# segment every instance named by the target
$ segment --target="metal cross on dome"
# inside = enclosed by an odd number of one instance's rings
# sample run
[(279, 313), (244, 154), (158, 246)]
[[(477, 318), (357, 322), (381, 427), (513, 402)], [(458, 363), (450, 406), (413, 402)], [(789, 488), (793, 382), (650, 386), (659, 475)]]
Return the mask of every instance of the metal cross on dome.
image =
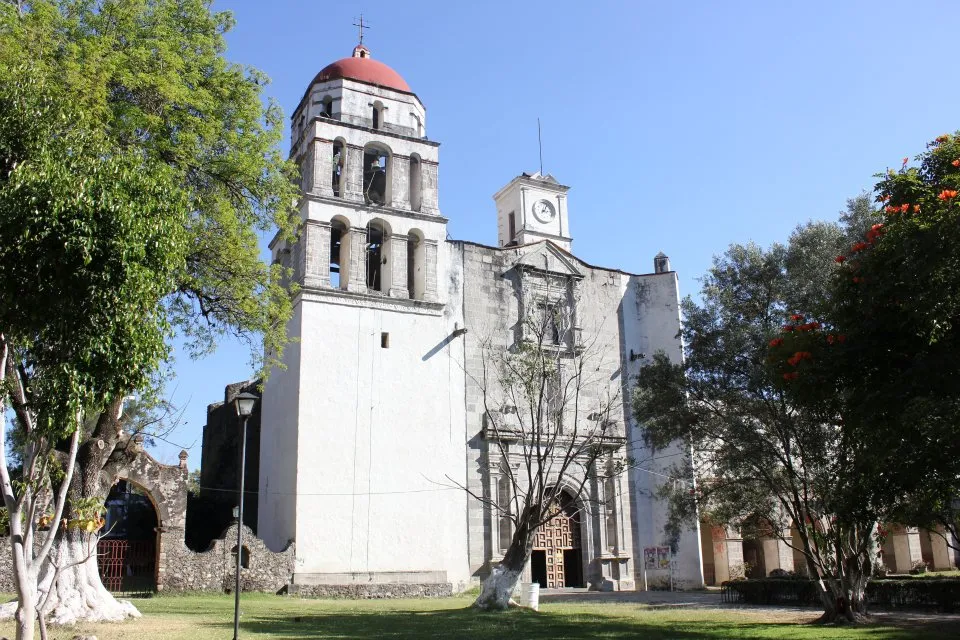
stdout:
[(364, 29), (368, 29), (372, 27), (365, 23), (363, 18), (363, 14), (361, 12), (358, 22), (354, 22), (352, 26), (357, 26), (359, 31), (359, 43), (363, 44)]

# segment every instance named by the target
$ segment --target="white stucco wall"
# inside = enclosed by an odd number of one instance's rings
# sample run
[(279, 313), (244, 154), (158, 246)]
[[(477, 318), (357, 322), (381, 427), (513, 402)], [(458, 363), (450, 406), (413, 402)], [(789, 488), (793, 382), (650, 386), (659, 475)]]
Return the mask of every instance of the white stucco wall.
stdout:
[[(301, 381), (299, 469), (297, 525), (297, 574), (375, 572), (445, 572), (447, 582), (466, 581), (465, 495), (450, 487), (451, 479), (464, 476), (462, 352), (456, 338), (444, 345), (458, 320), (454, 314), (430, 315), (345, 306), (331, 300), (313, 301), (306, 297), (301, 352), (310, 372)], [(389, 348), (381, 348), (381, 333), (389, 332)]]
[[(296, 537), (295, 518), (297, 506), (296, 490), (298, 469), (296, 452), (298, 447), (301, 362), (301, 346), (299, 342), (291, 342), (285, 349), (283, 361), (287, 368), (274, 368), (265, 384), (262, 399), (261, 422), (258, 535), (272, 551), (281, 551)], [(301, 333), (302, 307), (296, 306), (287, 328), (289, 337), (298, 337)]]
[[(637, 276), (624, 276), (624, 291), (621, 320), (626, 371), (630, 380), (634, 380), (642, 365), (657, 351), (663, 351), (675, 362), (681, 362), (682, 344), (677, 334), (680, 326), (678, 278), (675, 272)], [(640, 429), (629, 414), (629, 447), (634, 458), (630, 481), (634, 502), (635, 554), (637, 558), (638, 584), (642, 581), (642, 548), (667, 544), (664, 528), (667, 518), (667, 504), (655, 497), (657, 491), (670, 474), (672, 465), (682, 465), (691, 453), (678, 443), (659, 451), (650, 451), (644, 445)], [(691, 528), (685, 528), (680, 538), (675, 557), (674, 584), (684, 588), (697, 588), (703, 586), (703, 569), (700, 545), (699, 522)], [(668, 580), (669, 576), (653, 573), (647, 576), (650, 581)], [(631, 361), (630, 350), (644, 356)]]

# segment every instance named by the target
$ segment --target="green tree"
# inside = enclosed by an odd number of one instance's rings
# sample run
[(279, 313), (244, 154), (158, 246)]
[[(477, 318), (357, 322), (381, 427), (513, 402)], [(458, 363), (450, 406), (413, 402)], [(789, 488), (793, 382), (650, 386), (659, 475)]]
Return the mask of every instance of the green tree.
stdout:
[[(9, 518), (9, 533), (18, 601), (15, 605), (18, 638), (33, 638), (33, 623), (44, 603), (40, 585), (55, 574), (54, 534), (34, 546), (38, 521), (47, 517), (58, 532), (61, 519), (72, 524), (83, 518), (78, 501), (68, 506), (67, 493), (74, 474), (84, 412), (145, 383), (151, 372), (166, 356), (169, 321), (159, 304), (178, 280), (187, 252), (186, 199), (172, 171), (164, 165), (144, 161), (141, 154), (114, 146), (80, 113), (67, 109), (64, 95), (21, 68), (5, 69), (0, 86), (0, 305), (0, 415), (12, 408), (19, 433), (19, 477), (11, 477), (6, 458), (6, 427), (0, 431), (0, 489)], [(67, 455), (58, 455), (57, 443), (68, 441)]]
[[(960, 358), (960, 181), (960, 136), (944, 135), (931, 142), (913, 165), (905, 157), (900, 169), (885, 172), (874, 190), (882, 208), (836, 256), (830, 285), (834, 304), (822, 317), (824, 329), (807, 336), (805, 350), (812, 354), (789, 389), (794, 402), (842, 416), (845, 430), (853, 439), (876, 442), (850, 463), (873, 480), (863, 489), (868, 500), (896, 504), (895, 520), (927, 526), (942, 525), (956, 533), (958, 514), (955, 498), (960, 492)], [(788, 345), (776, 355), (782, 368)], [(835, 342), (838, 335), (845, 336), (842, 345)]]
[[(809, 575), (820, 580), (824, 620), (856, 620), (865, 610), (864, 593), (874, 557), (877, 523), (887, 517), (887, 503), (862, 502), (855, 512), (847, 508), (859, 498), (865, 482), (848, 463), (866, 446), (876, 445), (875, 441), (855, 441), (822, 406), (796, 404), (791, 395), (795, 369), (782, 370), (779, 360), (771, 362), (771, 349), (783, 348), (785, 336), (808, 335), (817, 325), (807, 318), (820, 315), (833, 304), (829, 287), (836, 254), (846, 245), (845, 230), (836, 224), (814, 223), (796, 229), (787, 245), (775, 244), (767, 251), (755, 245), (734, 245), (718, 259), (704, 278), (700, 304), (689, 298), (683, 302), (685, 359), (682, 364), (673, 364), (661, 353), (641, 371), (633, 399), (634, 414), (650, 447), (662, 448), (679, 439), (694, 446), (693, 469), (677, 468), (675, 489), (669, 493), (672, 528), (680, 527), (700, 516), (718, 523), (759, 529), (761, 533), (786, 539), (793, 524), (799, 535), (791, 543), (803, 553)], [(859, 219), (864, 197), (849, 202), (848, 214)], [(695, 488), (682, 480), (692, 473), (696, 480)], [(803, 350), (793, 349), (790, 361)]]
[[(38, 0), (28, 3), (0, 3), (0, 82), (6, 82), (14, 66), (28, 59), (28, 74), (72, 107), (69, 122), (84, 122), (115, 152), (137, 158), (147, 174), (160, 173), (171, 181), (170, 199), (182, 216), (176, 233), (185, 235), (187, 251), (156, 305), (138, 307), (146, 319), (155, 315), (186, 340), (195, 356), (208, 352), (224, 334), (248, 339), (255, 365), (261, 374), (279, 361), (285, 341), (285, 325), (291, 314), (290, 292), (282, 286), (281, 267), (265, 265), (260, 259), (257, 233), (274, 229), (289, 239), (295, 230), (292, 205), (297, 195), (295, 166), (281, 157), (282, 114), (275, 103), (264, 104), (260, 97), (267, 80), (259, 71), (224, 60), (224, 34), (234, 25), (230, 13), (212, 12), (210, 0)], [(122, 446), (121, 434), (123, 397), (137, 390), (143, 379), (129, 376), (123, 392), (105, 396), (108, 405), (90, 420), (77, 445), (77, 463), (66, 503), (104, 499), (110, 488), (106, 483), (135, 453)], [(60, 573), (63, 584), (51, 594), (47, 604), (51, 617), (62, 621), (94, 617), (122, 617), (122, 613), (99, 583), (95, 560), (83, 551), (90, 544), (80, 536), (58, 536), (56, 553), (62, 558), (86, 559)], [(0, 152), (8, 167), (18, 162), (6, 139), (0, 139)], [(97, 312), (109, 315), (124, 298), (102, 303)], [(72, 308), (87, 310), (96, 301), (84, 298)], [(49, 236), (62, 242), (70, 230), (61, 229)], [(71, 604), (97, 603), (95, 607), (72, 608)], [(102, 591), (74, 597), (76, 590)], [(10, 132), (23, 125), (11, 120)], [(0, 243), (12, 242), (14, 238), (3, 235)], [(81, 182), (84, 171), (72, 173)], [(31, 377), (25, 387), (37, 384)]]

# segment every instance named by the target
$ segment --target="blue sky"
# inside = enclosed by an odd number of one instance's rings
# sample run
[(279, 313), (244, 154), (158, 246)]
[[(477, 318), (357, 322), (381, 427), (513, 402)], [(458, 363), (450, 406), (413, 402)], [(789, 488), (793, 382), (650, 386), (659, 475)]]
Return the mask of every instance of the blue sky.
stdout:
[[(874, 185), (873, 175), (916, 154), (936, 135), (960, 128), (960, 89), (955, 72), (960, 4), (953, 2), (738, 2), (617, 2), (387, 1), (217, 0), (214, 9), (234, 11), (238, 25), (228, 37), (228, 59), (263, 69), (274, 80), (265, 93), (277, 99), (288, 116), (314, 75), (326, 64), (349, 55), (358, 38), (353, 22), (362, 12), (372, 27), (364, 38), (375, 58), (398, 70), (427, 107), (427, 136), (440, 142), (440, 205), (452, 238), (496, 244), (493, 193), (517, 174), (538, 169), (537, 116), (542, 121), (544, 169), (570, 188), (569, 203), (575, 253), (588, 263), (638, 272), (651, 272), (653, 255), (665, 250), (680, 275), (682, 294), (697, 292), (697, 279), (730, 243), (752, 240), (762, 244), (785, 239), (795, 225), (811, 219), (834, 219), (847, 199)], [(190, 468), (200, 465), (200, 439), (207, 404), (222, 399), (224, 385), (248, 376), (247, 353), (239, 345), (224, 343), (216, 353), (198, 362), (179, 356), (171, 399), (185, 408), (185, 425), (154, 453), (172, 463), (181, 445), (191, 446)]]

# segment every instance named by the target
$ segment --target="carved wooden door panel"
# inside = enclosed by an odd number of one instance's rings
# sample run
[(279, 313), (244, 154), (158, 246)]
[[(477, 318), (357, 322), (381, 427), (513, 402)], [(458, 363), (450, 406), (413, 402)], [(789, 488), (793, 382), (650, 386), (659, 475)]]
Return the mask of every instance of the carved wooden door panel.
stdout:
[(538, 529), (535, 539), (534, 549), (545, 551), (547, 588), (561, 588), (566, 586), (565, 577), (564, 550), (569, 549), (579, 548), (579, 540), (578, 521), (564, 510), (558, 509), (552, 518)]

